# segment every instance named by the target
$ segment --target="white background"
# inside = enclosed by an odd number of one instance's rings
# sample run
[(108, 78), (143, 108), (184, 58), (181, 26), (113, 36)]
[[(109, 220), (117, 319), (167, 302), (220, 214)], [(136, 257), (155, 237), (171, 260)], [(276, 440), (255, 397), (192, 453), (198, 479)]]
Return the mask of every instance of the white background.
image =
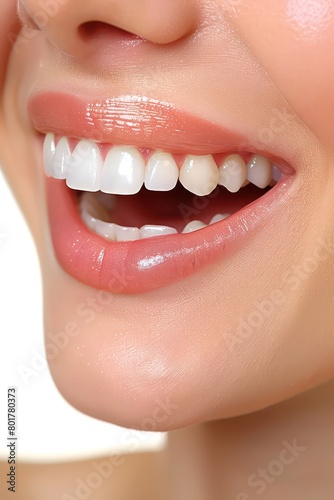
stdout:
[(42, 462), (83, 459), (100, 455), (127, 451), (126, 442), (138, 443), (132, 451), (141, 451), (145, 449), (156, 449), (164, 444), (164, 435), (125, 430), (107, 423), (96, 420), (80, 413), (67, 404), (60, 395), (54, 385), (45, 362), (42, 329), (42, 307), (40, 273), (36, 253), (26, 225), (0, 171), (0, 410), (0, 459), (7, 459), (6, 439), (7, 435), (7, 386), (16, 386), (18, 390), (18, 423), (17, 427), (18, 441), (18, 456), (21, 460), (38, 461)]

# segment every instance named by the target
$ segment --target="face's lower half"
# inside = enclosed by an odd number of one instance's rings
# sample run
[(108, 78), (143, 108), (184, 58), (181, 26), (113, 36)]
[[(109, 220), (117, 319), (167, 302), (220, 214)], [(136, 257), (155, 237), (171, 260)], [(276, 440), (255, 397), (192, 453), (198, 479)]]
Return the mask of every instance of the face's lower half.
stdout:
[(44, 284), (46, 353), (57, 386), (72, 405), (91, 415), (117, 424), (152, 430), (165, 430), (255, 411), (309, 389), (334, 376), (333, 354), (334, 236), (333, 206), (334, 174), (334, 66), (332, 52), (334, 40), (334, 14), (332, 1), (274, 0), (267, 9), (260, 0), (203, 0), (115, 1), (115, 9), (107, 8), (105, 0), (86, 1), (84, 6), (75, 0), (21, 1), (19, 12), (25, 24), (14, 46), (15, 13), (10, 0), (0, 6), (2, 59), (1, 157), (6, 175), (31, 228), (39, 252)]

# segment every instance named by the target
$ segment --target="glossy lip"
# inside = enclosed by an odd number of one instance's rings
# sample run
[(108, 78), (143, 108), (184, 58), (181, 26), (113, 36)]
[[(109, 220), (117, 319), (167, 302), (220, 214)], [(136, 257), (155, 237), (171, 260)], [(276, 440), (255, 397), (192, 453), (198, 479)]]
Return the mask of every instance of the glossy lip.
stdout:
[(205, 154), (246, 151), (250, 149), (250, 142), (245, 135), (227, 129), (214, 123), (181, 111), (171, 104), (146, 97), (125, 95), (98, 101), (62, 93), (50, 92), (34, 94), (29, 100), (28, 106), (35, 130), (45, 134), (53, 131), (56, 135), (77, 138), (86, 138), (102, 143), (128, 145), (140, 148), (159, 149), (172, 153)]
[[(46, 178), (48, 208), (52, 239), (57, 259), (66, 272), (78, 281), (94, 288), (122, 294), (141, 293), (167, 286), (191, 275), (207, 266), (225, 259), (245, 246), (250, 239), (279, 213), (289, 205), (287, 199), (291, 193), (293, 175), (284, 175), (279, 183), (268, 192), (227, 219), (194, 233), (161, 236), (132, 242), (110, 242), (90, 231), (80, 218), (76, 193), (66, 186), (65, 182)], [(29, 102), (29, 108), (35, 128), (41, 133), (52, 132), (62, 136), (86, 138), (105, 143), (124, 144), (153, 149), (162, 149), (177, 153), (208, 154), (218, 152), (234, 152), (242, 150), (249, 142), (244, 136), (227, 130), (218, 125), (179, 111), (171, 105), (143, 97), (125, 96), (97, 102), (81, 99), (75, 96), (51, 92), (34, 95)], [(294, 171), (283, 165), (282, 173), (290, 174)]]

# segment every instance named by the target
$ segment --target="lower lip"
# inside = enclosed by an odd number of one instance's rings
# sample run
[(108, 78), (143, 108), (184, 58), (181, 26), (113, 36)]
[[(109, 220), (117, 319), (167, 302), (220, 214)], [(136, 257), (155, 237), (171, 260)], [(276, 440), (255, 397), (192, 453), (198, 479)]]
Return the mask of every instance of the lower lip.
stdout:
[(53, 243), (57, 259), (64, 270), (76, 280), (94, 288), (120, 294), (137, 294), (164, 287), (184, 279), (211, 264), (224, 261), (247, 245), (248, 240), (259, 230), (265, 230), (266, 224), (289, 205), (288, 201), (293, 176), (283, 177), (277, 185), (257, 200), (234, 214), (227, 219), (203, 229), (189, 234), (179, 234), (150, 238), (133, 242), (110, 242), (89, 231), (80, 218), (76, 194), (67, 187), (65, 183), (50, 178), (46, 179), (49, 216)]

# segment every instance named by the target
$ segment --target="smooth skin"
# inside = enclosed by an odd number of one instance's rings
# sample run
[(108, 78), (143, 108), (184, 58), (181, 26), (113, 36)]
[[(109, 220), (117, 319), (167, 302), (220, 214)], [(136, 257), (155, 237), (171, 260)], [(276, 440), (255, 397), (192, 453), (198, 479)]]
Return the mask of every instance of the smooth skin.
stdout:
[[(80, 324), (80, 334), (48, 361), (58, 388), (72, 405), (92, 416), (118, 424), (148, 430), (171, 430), (168, 449), (147, 468), (143, 457), (138, 457), (138, 467), (146, 468), (141, 477), (153, 486), (152, 498), (211, 500), (249, 500), (257, 497), (261, 485), (254, 486), (254, 474), (260, 475), (265, 500), (289, 499), (298, 500), (330, 499), (333, 495), (334, 403), (333, 399), (334, 353), (334, 256), (330, 249), (334, 238), (333, 203), (334, 161), (334, 2), (329, 0), (272, 0), (269, 6), (260, 0), (103, 0), (21, 1), (19, 12), (25, 26), (15, 47), (10, 42), (20, 29), (12, 0), (2, 0), (0, 8), (0, 154), (6, 176), (26, 217), (37, 245), (43, 273), (46, 342), (50, 342), (50, 333), (61, 332), (72, 322)], [(74, 281), (62, 270), (54, 257), (48, 227), (40, 147), (27, 110), (27, 99), (35, 90), (62, 89), (82, 95), (94, 83), (100, 95), (141, 94), (168, 102), (228, 128), (239, 130), (249, 137), (249, 145), (261, 142), (265, 156), (281, 158), (292, 165), (296, 172), (289, 204), (273, 215), (273, 220), (233, 256), (175, 285), (143, 295), (132, 296), (110, 295), (102, 301), (95, 291)], [(270, 312), (241, 339), (235, 336), (242, 320), (252, 317), (258, 303), (271, 302)], [(284, 464), (281, 459), (285, 443), (299, 447), (294, 460)], [(78, 316), (77, 307), (87, 303), (96, 315), (89, 322)], [(138, 498), (135, 485), (123, 498)], [(46, 18), (42, 13), (52, 4), (55, 8)], [(103, 500), (102, 489), (96, 489), (94, 498)], [(58, 485), (63, 473), (55, 473)]]

